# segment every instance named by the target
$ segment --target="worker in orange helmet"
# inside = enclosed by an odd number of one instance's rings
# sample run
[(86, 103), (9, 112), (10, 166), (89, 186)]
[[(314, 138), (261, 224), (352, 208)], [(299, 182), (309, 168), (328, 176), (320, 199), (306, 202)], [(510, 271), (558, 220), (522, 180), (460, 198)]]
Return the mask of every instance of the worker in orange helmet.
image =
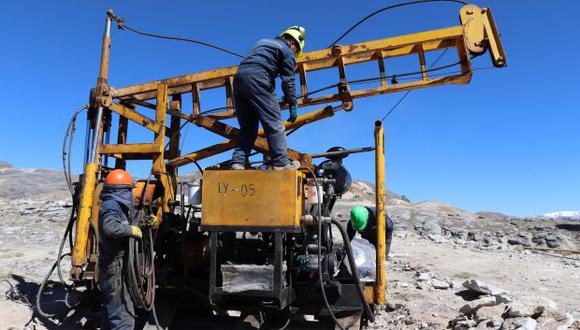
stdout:
[(133, 181), (129, 173), (120, 169), (112, 170), (107, 176), (101, 196), (102, 203), (99, 210), (99, 245), (100, 249), (99, 258), (99, 285), (103, 295), (107, 318), (104, 329), (133, 329), (135, 324), (133, 303), (127, 291), (123, 286), (122, 274), (123, 268), (123, 260), (128, 248), (128, 241), (129, 237), (142, 238), (142, 233), (139, 227), (131, 225), (131, 218), (134, 213), (133, 199), (132, 195)]

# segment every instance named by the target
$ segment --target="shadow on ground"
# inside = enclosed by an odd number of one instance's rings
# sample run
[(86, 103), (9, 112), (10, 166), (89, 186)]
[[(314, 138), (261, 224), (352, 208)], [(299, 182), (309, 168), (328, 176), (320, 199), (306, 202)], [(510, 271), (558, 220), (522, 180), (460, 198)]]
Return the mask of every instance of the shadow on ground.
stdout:
[(578, 224), (557, 224), (556, 227), (560, 229), (565, 230), (571, 231), (578, 232), (580, 231), (580, 223)]
[(32, 281), (28, 281), (20, 275), (11, 274), (12, 281), (4, 280), (3, 282), (9, 283), (9, 288), (5, 294), (7, 300), (28, 306), (32, 312), (32, 316), (22, 327), (30, 326), (34, 324), (49, 329), (77, 329), (82, 328), (89, 329), (98, 327), (98, 323), (101, 318), (101, 314), (98, 299), (87, 297), (81, 301), (79, 296), (57, 281), (48, 281), (45, 286), (40, 301), (40, 307), (46, 316), (42, 315), (38, 310), (36, 306), (37, 293), (40, 287), (39, 283)]

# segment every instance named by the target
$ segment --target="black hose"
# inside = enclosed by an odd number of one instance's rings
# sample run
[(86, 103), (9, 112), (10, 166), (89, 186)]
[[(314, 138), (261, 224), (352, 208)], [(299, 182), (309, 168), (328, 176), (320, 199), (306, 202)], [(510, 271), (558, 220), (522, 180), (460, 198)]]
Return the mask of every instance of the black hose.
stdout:
[(335, 225), (340, 231), (345, 248), (346, 249), (353, 280), (355, 283), (359, 297), (361, 301), (362, 306), (368, 319), (372, 322), (374, 321), (374, 315), (368, 304), (367, 304), (363, 289), (361, 285), (359, 276), (351, 244), (349, 239), (348, 234), (340, 222), (335, 219), (331, 219), (331, 223)]
[[(163, 328), (159, 324), (155, 309), (155, 294), (156, 292), (154, 254), (154, 242), (152, 229), (148, 227), (142, 230), (143, 234), (143, 238), (139, 239), (133, 237), (129, 238), (129, 245), (125, 260), (124, 275), (124, 282), (130, 296), (135, 306), (144, 310), (152, 313), (153, 319), (158, 330)], [(133, 220), (131, 225), (137, 225), (143, 222), (143, 217), (145, 216), (146, 198), (147, 189), (151, 179), (152, 170), (143, 189), (141, 200), (141, 209)], [(151, 207), (148, 211), (152, 212)]]
[(334, 322), (341, 330), (345, 330), (342, 326), (338, 321), (332, 310), (325, 291), (324, 284), (322, 268), (322, 253), (321, 249), (322, 241), (321, 239), (322, 235), (322, 202), (321, 191), (316, 174), (310, 167), (303, 167), (310, 172), (313, 177), (316, 187), (317, 191), (318, 207), (318, 238), (317, 251), (318, 275), (321, 289), (321, 293), (325, 306), (328, 310), (329, 314)]
[[(47, 318), (56, 314), (51, 314), (45, 313), (42, 309), (40, 305), (41, 298), (44, 288), (50, 277), (53, 273), (56, 268), (58, 276), (61, 283), (65, 288), (67, 292), (67, 297), (68, 299), (68, 295), (71, 290), (70, 286), (65, 283), (64, 277), (62, 273), (61, 264), (62, 259), (67, 256), (71, 256), (71, 253), (62, 254), (66, 240), (67, 236), (70, 237), (75, 218), (76, 212), (76, 208), (74, 205), (73, 207), (70, 218), (60, 243), (56, 261), (52, 266), (50, 270), (42, 281), (36, 296), (36, 309), (38, 313), (42, 316)], [(65, 305), (69, 308), (75, 308), (78, 304), (74, 305), (70, 305), (67, 298), (65, 300)]]
[(54, 271), (57, 266), (64, 257), (72, 255), (70, 254), (72, 253), (68, 253), (63, 255), (58, 257), (58, 258), (52, 266), (50, 270), (41, 283), (41, 284), (37, 293), (36, 298), (36, 311), (42, 316), (46, 318), (52, 317), (53, 316), (57, 314), (51, 314), (45, 313), (42, 309), (40, 305), (42, 293), (50, 277)]
[(155, 279), (153, 245), (152, 233), (150, 227), (143, 230), (143, 239), (130, 238), (128, 243), (129, 247), (126, 255), (125, 270), (125, 283), (132, 300), (137, 307), (147, 311), (151, 311), (155, 297)]
[(64, 137), (62, 147), (62, 152), (63, 170), (66, 183), (71, 195), (74, 195), (74, 192), (72, 184), (71, 163), (72, 146), (74, 139), (74, 133), (76, 129), (76, 120), (79, 113), (86, 109), (88, 109), (88, 105), (83, 105), (74, 112), (69, 121)]

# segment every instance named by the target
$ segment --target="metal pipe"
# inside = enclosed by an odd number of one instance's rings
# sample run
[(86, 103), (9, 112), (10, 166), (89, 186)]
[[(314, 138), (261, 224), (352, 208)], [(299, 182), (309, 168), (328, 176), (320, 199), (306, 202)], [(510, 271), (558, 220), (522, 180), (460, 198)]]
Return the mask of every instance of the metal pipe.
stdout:
[(377, 238), (376, 265), (376, 278), (374, 290), (374, 300), (376, 304), (385, 305), (386, 271), (384, 265), (386, 254), (386, 237), (385, 233), (386, 219), (386, 202), (385, 173), (385, 164), (384, 135), (383, 126), (381, 121), (376, 121), (374, 133), (375, 143), (376, 198), (376, 206), (377, 212), (376, 216), (377, 222), (376, 230)]
[(332, 156), (337, 156), (350, 155), (348, 154), (367, 152), (373, 151), (376, 149), (373, 147), (361, 147), (363, 148), (358, 148), (350, 149), (339, 151), (326, 152), (322, 153), (314, 154), (311, 155), (312, 158), (318, 158)]
[(87, 111), (86, 131), (85, 137), (84, 154), (84, 159), (83, 157), (84, 162), (83, 167), (88, 163), (89, 155), (89, 150), (90, 148), (89, 144), (91, 133), (91, 132), (90, 111)]
[(111, 26), (112, 22), (111, 15), (113, 15), (112, 9), (108, 9), (106, 17), (105, 28), (103, 36), (101, 53), (101, 57), (99, 74), (97, 82), (97, 86), (102, 85), (100, 84), (106, 85), (107, 83), (109, 67), (110, 50), (111, 36)]
[[(102, 140), (103, 135), (102, 128), (103, 106), (99, 104), (92, 134), (88, 155), (88, 161), (85, 167), (84, 174), (84, 180), (81, 193), (80, 205), (77, 220), (75, 241), (72, 252), (71, 261), (72, 266), (71, 273), (72, 280), (80, 280), (82, 276), (82, 269), (86, 262), (87, 247), (94, 195), (99, 167), (98, 146)], [(97, 90), (99, 91), (106, 86), (108, 74), (110, 48), (111, 18), (112, 10), (108, 10), (105, 25), (105, 31), (103, 35), (100, 69), (97, 81)]]
[(98, 150), (97, 145), (98, 141), (97, 141), (100, 135), (101, 128), (101, 124), (103, 112), (103, 108), (104, 107), (100, 106), (98, 108), (96, 121), (95, 122), (95, 128), (93, 129), (93, 133), (89, 154), (89, 163), (91, 163), (95, 162), (98, 158)]

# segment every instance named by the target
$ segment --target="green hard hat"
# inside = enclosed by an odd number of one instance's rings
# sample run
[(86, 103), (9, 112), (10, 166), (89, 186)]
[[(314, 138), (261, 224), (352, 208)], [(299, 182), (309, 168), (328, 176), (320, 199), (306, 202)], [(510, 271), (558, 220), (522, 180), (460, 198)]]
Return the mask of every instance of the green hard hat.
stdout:
[(356, 206), (351, 209), (350, 217), (350, 221), (352, 228), (358, 231), (359, 231), (363, 230), (366, 226), (369, 218), (369, 212), (367, 208), (363, 206)]

